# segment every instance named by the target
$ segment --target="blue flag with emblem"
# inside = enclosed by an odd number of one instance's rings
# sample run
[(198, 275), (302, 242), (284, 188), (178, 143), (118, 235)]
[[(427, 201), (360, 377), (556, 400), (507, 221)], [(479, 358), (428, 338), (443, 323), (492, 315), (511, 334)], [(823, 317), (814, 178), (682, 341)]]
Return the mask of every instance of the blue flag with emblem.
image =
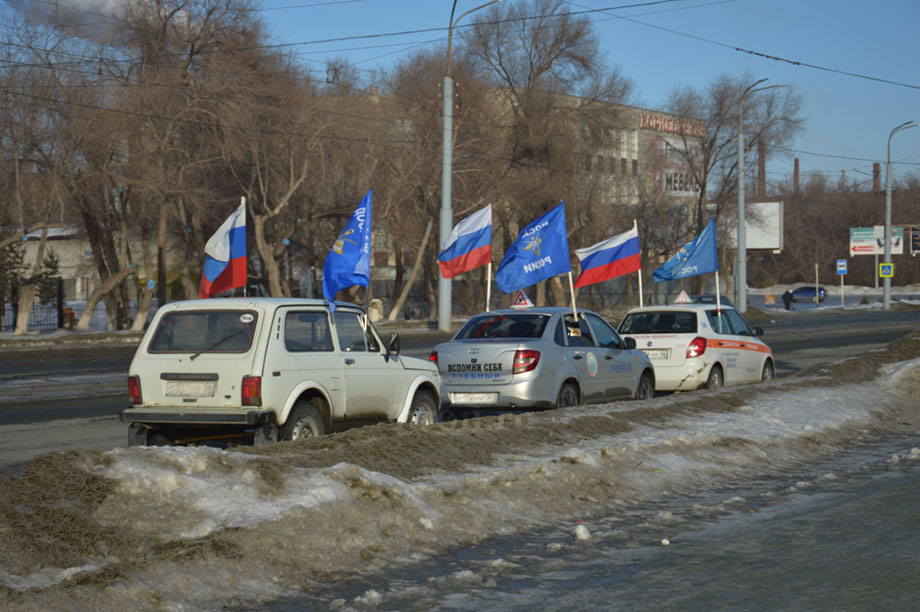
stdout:
[(655, 282), (659, 282), (678, 279), (718, 271), (716, 234), (715, 229), (715, 220), (713, 216), (702, 232), (692, 241), (686, 244), (671, 258), (651, 274)]
[(567, 240), (564, 201), (557, 206), (524, 228), (506, 253), (499, 266), (495, 276), (496, 285), (506, 294), (535, 284), (541, 281), (571, 270), (570, 258)]
[(369, 282), (370, 266), (372, 199), (372, 191), (368, 191), (328, 253), (324, 266), (323, 277), (323, 296), (330, 301), (330, 309), (334, 311), (336, 292), (355, 285), (367, 286)]

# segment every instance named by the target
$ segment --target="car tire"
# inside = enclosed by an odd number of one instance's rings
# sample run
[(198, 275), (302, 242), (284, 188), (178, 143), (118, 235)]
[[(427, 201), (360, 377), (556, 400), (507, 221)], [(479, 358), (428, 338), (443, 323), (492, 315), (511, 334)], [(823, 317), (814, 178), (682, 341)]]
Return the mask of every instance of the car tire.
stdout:
[(772, 381), (775, 377), (775, 369), (772, 361), (768, 359), (764, 364), (761, 379), (762, 382)]
[(579, 397), (578, 388), (573, 384), (567, 383), (562, 386), (556, 402), (556, 408), (563, 408), (575, 406), (579, 405)]
[(720, 365), (716, 364), (712, 368), (709, 374), (706, 385), (706, 389), (716, 389), (724, 386), (724, 375)]
[(414, 396), (407, 420), (408, 423), (419, 425), (430, 425), (438, 422), (439, 418), (438, 409), (436, 401), (428, 391), (419, 391)]
[(648, 372), (644, 372), (641, 376), (636, 390), (633, 399), (638, 400), (643, 400), (652, 398), (654, 395), (654, 386), (652, 378)]
[(320, 400), (314, 398), (307, 401), (298, 402), (292, 410), (283, 428), (283, 439), (289, 441), (305, 438), (321, 436), (325, 434), (325, 428), (319, 405)]

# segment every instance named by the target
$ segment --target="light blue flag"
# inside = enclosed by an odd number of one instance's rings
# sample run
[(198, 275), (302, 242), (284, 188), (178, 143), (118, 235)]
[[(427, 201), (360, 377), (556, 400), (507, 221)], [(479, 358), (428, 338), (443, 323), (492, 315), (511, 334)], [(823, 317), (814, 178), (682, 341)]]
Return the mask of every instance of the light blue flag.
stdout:
[(355, 285), (367, 286), (369, 282), (371, 237), (372, 201), (372, 191), (368, 191), (328, 253), (324, 266), (323, 277), (323, 296), (330, 301), (330, 310), (334, 310), (336, 292)]
[(495, 276), (496, 285), (506, 294), (535, 284), (541, 281), (571, 270), (570, 258), (567, 240), (564, 201), (523, 229), (506, 253), (499, 266)]
[(700, 235), (685, 245), (670, 259), (651, 274), (655, 282), (659, 282), (677, 279), (714, 272), (718, 269), (716, 234), (715, 227), (715, 219), (713, 216)]

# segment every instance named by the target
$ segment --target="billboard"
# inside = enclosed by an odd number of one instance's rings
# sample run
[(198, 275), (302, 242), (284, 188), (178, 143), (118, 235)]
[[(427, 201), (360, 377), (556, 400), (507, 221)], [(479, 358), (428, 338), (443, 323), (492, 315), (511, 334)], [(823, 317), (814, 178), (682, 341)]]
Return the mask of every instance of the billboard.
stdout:
[[(875, 226), (860, 228), (850, 228), (850, 255), (884, 255), (884, 226)], [(897, 226), (891, 226), (891, 255), (901, 255), (904, 251), (904, 244), (903, 227)]]
[[(775, 202), (763, 202), (745, 203), (745, 241), (746, 249), (759, 249), (779, 251), (784, 248), (784, 210), (782, 201)], [(737, 248), (737, 242), (736, 231), (732, 231), (725, 237), (728, 248)]]

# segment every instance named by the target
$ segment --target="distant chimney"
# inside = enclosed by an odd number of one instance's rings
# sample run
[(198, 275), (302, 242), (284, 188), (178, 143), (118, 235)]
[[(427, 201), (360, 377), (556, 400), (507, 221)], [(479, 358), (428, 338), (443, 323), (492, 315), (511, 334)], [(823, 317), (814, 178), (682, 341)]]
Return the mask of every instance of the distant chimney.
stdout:
[(799, 158), (794, 158), (794, 197), (798, 197), (800, 186)]
[(880, 178), (880, 163), (876, 161), (873, 165), (873, 192), (881, 192)]
[(764, 141), (762, 139), (758, 144), (759, 171), (758, 186), (758, 198), (763, 202), (766, 198), (766, 173), (765, 169), (766, 159), (766, 149)]

